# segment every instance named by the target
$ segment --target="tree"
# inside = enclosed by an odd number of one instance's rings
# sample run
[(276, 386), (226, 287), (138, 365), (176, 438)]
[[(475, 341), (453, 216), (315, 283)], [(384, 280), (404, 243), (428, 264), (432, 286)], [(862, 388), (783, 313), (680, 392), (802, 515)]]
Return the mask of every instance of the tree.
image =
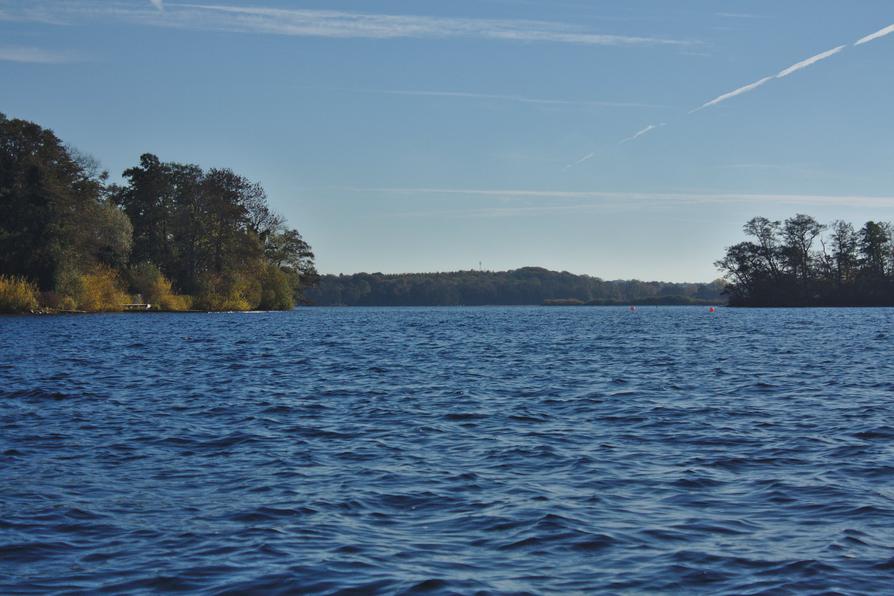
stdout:
[(66, 270), (88, 268), (106, 259), (126, 260), (128, 228), (103, 200), (105, 174), (100, 172), (94, 159), (66, 147), (52, 132), (30, 122), (8, 118), (0, 113), (0, 213), (0, 274), (23, 276), (37, 283), (41, 290), (51, 290)]
[(725, 276), (731, 283), (730, 292), (735, 302), (747, 301), (753, 294), (757, 285), (768, 277), (769, 273), (763, 262), (764, 250), (761, 246), (751, 242), (742, 242), (728, 248), (724, 257), (714, 263), (717, 268), (725, 272)]
[(140, 157), (140, 165), (124, 171), (123, 176), (130, 181), (127, 186), (116, 190), (115, 201), (122, 207), (132, 223), (134, 230), (134, 241), (132, 257), (135, 262), (151, 262), (166, 270), (171, 267), (174, 260), (171, 232), (171, 228), (174, 203), (174, 192), (168, 164), (163, 164), (156, 155), (146, 153)]
[(278, 266), (296, 272), (301, 287), (311, 287), (317, 284), (319, 280), (319, 276), (316, 270), (314, 261), (315, 257), (310, 245), (306, 242), (298, 231), (294, 229), (285, 229), (272, 234), (268, 237), (265, 249), (265, 253), (268, 260)]
[(775, 281), (780, 278), (780, 271), (779, 260), (780, 256), (779, 241), (779, 234), (781, 225), (779, 221), (771, 221), (766, 218), (761, 217), (757, 217), (750, 220), (745, 224), (744, 229), (745, 233), (756, 238), (760, 249), (758, 254), (764, 259), (764, 267)]
[(261, 303), (287, 309), (304, 288), (316, 282), (313, 251), (296, 230), (285, 228), (284, 220), (270, 208), (264, 187), (228, 169), (203, 170), (195, 165), (164, 162), (150, 152), (142, 155), (137, 165), (124, 171), (124, 184), (110, 185), (96, 158), (64, 145), (52, 132), (33, 123), (0, 116), (0, 274), (37, 282), (41, 291), (58, 294), (47, 298), (49, 306), (72, 309), (80, 302), (96, 310), (96, 296), (104, 296), (110, 308), (118, 308), (120, 295), (113, 292), (132, 261), (155, 271), (154, 294), (170, 296), (169, 303), (183, 309), (190, 300), (176, 292), (194, 293), (204, 304), (222, 308), (255, 308)]
[(877, 281), (884, 278), (889, 265), (891, 250), (891, 235), (889, 227), (881, 223), (868, 221), (861, 230), (859, 243), (861, 255), (861, 264), (864, 275)]
[(858, 250), (858, 237), (851, 223), (836, 219), (831, 225), (831, 237), (832, 257), (835, 268), (836, 284), (839, 288), (853, 281), (859, 263)]
[(800, 280), (802, 286), (806, 289), (811, 278), (811, 252), (813, 244), (825, 228), (811, 216), (799, 214), (784, 221), (783, 236), (785, 243), (785, 252), (792, 272), (795, 278)]

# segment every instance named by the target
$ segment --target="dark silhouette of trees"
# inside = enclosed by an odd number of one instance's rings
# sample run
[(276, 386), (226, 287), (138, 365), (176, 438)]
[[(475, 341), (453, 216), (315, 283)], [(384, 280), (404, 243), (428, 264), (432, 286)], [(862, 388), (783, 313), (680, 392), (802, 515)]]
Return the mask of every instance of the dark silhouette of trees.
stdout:
[(506, 272), (466, 271), (443, 273), (402, 274), (363, 273), (351, 275), (326, 275), (321, 278), (318, 286), (309, 290), (307, 296), (312, 303), (320, 305), (373, 306), (442, 306), (576, 304), (610, 305), (615, 304), (692, 304), (721, 302), (724, 283), (719, 281), (708, 284), (680, 284), (656, 282), (626, 281), (606, 281), (596, 277), (552, 271), (534, 266)]
[(869, 221), (857, 232), (851, 223), (839, 220), (826, 227), (808, 215), (798, 214), (782, 222), (756, 217), (745, 224), (743, 231), (754, 239), (728, 247), (725, 256), (715, 263), (730, 283), (728, 290), (731, 305), (750, 306), (869, 306), (894, 305), (894, 244), (891, 225)]
[[(859, 257), (858, 253), (859, 243), (858, 237), (851, 223), (840, 220), (837, 220), (831, 224), (830, 244), (831, 250), (830, 258), (826, 260), (831, 266), (831, 273), (834, 277), (836, 290), (840, 292), (854, 284), (859, 270)], [(829, 270), (826, 275), (830, 275)]]

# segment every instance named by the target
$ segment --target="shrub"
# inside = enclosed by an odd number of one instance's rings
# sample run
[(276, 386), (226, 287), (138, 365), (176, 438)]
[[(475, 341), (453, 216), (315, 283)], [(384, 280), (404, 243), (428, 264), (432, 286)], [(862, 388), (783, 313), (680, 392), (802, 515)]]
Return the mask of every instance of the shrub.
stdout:
[(169, 294), (159, 298), (157, 303), (162, 311), (181, 312), (191, 310), (193, 302), (192, 297), (187, 295)]
[(258, 307), (263, 310), (291, 310), (294, 306), (294, 287), (291, 279), (287, 273), (277, 266), (271, 264), (265, 266), (261, 283), (261, 299)]
[(77, 303), (71, 296), (65, 295), (55, 291), (48, 291), (40, 293), (40, 303), (41, 305), (50, 309), (61, 310), (77, 310)]
[(260, 303), (262, 291), (260, 282), (252, 276), (241, 273), (232, 272), (224, 275), (209, 274), (202, 277), (199, 284), (200, 289), (194, 300), (195, 307), (201, 310), (216, 311), (246, 311), (256, 309)]
[(56, 308), (60, 310), (74, 311), (80, 308), (79, 304), (85, 293), (85, 278), (77, 268), (70, 263), (65, 263), (60, 268), (56, 276), (55, 292), (45, 292), (44, 297), (45, 303), (52, 308)]
[(5, 313), (15, 313), (28, 312), (38, 308), (38, 291), (35, 284), (23, 278), (0, 275), (0, 312)]
[(76, 288), (74, 297), (79, 309), (91, 312), (115, 312), (123, 310), (124, 305), (130, 302), (130, 296), (122, 290), (117, 272), (107, 266), (95, 266), (90, 272), (80, 276), (80, 287)]
[(189, 310), (191, 305), (190, 297), (174, 293), (171, 282), (160, 271), (154, 264), (146, 262), (132, 267), (129, 272), (131, 289), (140, 294), (145, 302), (166, 311), (182, 311)]

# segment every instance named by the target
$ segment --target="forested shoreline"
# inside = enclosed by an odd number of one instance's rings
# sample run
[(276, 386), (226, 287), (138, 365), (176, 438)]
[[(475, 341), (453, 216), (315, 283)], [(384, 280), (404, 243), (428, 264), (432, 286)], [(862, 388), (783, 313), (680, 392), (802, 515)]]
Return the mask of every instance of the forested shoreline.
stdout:
[(402, 274), (364, 273), (349, 275), (323, 275), (316, 286), (308, 289), (306, 296), (311, 304), (323, 306), (459, 306), (586, 305), (645, 304), (725, 304), (724, 282), (718, 281), (706, 284), (629, 281), (607, 281), (596, 277), (548, 270), (536, 266), (509, 271), (468, 271)]
[(93, 158), (66, 146), (53, 132), (33, 123), (0, 115), (0, 271), (0, 312), (119, 311), (136, 302), (164, 311), (285, 310), (304, 300), (303, 290), (317, 281), (313, 253), (301, 234), (270, 208), (263, 187), (228, 169), (203, 169), (196, 165), (164, 162), (154, 155), (144, 154), (137, 165), (123, 172), (123, 184), (112, 184)]
[(728, 291), (731, 306), (765, 307), (848, 306), (894, 306), (894, 229), (889, 223), (870, 221), (857, 230), (849, 221), (837, 220), (826, 226), (809, 215), (798, 214), (784, 221), (772, 221), (763, 217), (756, 217), (747, 222), (743, 229), (750, 239), (729, 247), (724, 257), (715, 263), (730, 283)]
[(871, 220), (858, 229), (841, 219), (826, 225), (803, 213), (782, 221), (754, 217), (743, 228), (749, 239), (729, 247), (715, 264), (725, 279), (701, 284), (609, 280), (534, 267), (505, 271), (466, 271), (406, 274), (317, 275), (313, 253), (301, 234), (270, 208), (263, 186), (228, 169), (162, 161), (151, 153), (142, 155), (138, 164), (122, 172), (122, 183), (112, 183), (95, 159), (64, 144), (50, 129), (0, 115), (0, 312), (116, 312), (136, 303), (167, 311), (287, 310), (300, 303), (328, 306), (400, 306), (714, 304), (755, 307), (846, 306), (894, 306), (894, 226)]

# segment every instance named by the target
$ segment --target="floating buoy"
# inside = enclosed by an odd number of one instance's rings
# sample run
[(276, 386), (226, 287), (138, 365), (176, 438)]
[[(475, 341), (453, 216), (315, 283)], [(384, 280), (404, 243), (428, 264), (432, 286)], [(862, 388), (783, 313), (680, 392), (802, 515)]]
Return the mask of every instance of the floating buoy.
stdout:
[(709, 313), (714, 313), (716, 312), (716, 308), (712, 306), (712, 307), (709, 308)]
[(630, 306), (629, 308), (630, 312), (635, 312), (637, 311), (637, 307), (635, 306)]

